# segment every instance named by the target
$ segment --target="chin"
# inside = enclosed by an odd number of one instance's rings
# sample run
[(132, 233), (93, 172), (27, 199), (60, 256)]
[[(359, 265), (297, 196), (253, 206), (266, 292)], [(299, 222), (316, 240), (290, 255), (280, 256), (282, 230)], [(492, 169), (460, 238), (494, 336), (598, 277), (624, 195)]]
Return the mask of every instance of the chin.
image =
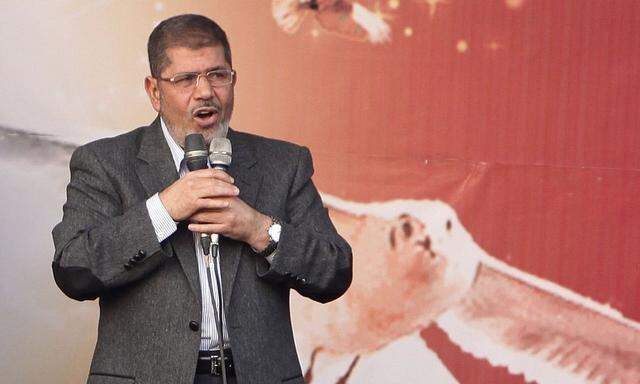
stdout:
[(228, 125), (221, 125), (216, 123), (216, 124), (209, 127), (199, 127), (195, 133), (199, 133), (203, 135), (206, 145), (210, 145), (211, 142), (214, 138), (225, 137), (227, 136), (228, 129)]
[(203, 130), (203, 134), (208, 142), (214, 138), (226, 137), (228, 132), (228, 128), (229, 126), (228, 122), (223, 122), (219, 123), (215, 123), (212, 127), (208, 127)]

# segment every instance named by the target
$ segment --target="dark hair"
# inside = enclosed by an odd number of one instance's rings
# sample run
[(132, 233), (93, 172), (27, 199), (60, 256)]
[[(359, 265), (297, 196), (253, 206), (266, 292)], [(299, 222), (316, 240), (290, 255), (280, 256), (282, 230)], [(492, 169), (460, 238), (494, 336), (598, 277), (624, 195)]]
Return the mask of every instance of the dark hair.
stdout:
[(154, 77), (159, 77), (161, 72), (171, 62), (165, 53), (167, 49), (173, 47), (186, 47), (192, 49), (214, 46), (221, 44), (223, 48), (226, 61), (232, 66), (231, 49), (226, 34), (222, 28), (212, 20), (204, 16), (192, 14), (183, 14), (166, 19), (156, 26), (150, 35), (147, 46), (151, 75)]

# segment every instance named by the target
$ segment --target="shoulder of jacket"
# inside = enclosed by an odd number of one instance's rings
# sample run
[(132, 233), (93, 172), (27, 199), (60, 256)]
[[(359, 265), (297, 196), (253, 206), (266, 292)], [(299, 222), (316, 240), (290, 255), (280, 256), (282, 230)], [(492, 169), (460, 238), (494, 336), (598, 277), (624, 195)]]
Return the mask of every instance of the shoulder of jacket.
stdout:
[(124, 156), (128, 154), (135, 155), (138, 151), (141, 138), (144, 132), (154, 128), (149, 126), (143, 126), (115, 136), (98, 139), (80, 146), (75, 151), (89, 151), (101, 156)]
[(244, 132), (234, 131), (234, 134), (242, 141), (249, 144), (256, 149), (260, 157), (271, 157), (294, 156), (298, 156), (301, 151), (308, 150), (304, 146), (284, 140), (272, 138)]

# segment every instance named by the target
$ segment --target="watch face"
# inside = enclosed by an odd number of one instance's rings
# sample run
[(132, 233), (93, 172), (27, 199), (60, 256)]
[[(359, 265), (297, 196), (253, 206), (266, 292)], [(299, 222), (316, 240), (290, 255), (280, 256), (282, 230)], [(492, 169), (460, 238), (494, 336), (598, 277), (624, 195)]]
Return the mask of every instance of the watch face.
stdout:
[(281, 225), (276, 223), (275, 223), (270, 226), (268, 231), (269, 235), (273, 241), (278, 242), (280, 237), (281, 229)]

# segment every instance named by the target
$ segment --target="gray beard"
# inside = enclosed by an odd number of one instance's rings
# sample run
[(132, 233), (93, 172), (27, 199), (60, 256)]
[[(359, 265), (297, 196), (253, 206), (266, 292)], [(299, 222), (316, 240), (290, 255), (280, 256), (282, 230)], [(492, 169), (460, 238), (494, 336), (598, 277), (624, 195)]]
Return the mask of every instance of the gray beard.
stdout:
[[(230, 119), (226, 119), (218, 124), (217, 127), (211, 137), (205, 137), (205, 143), (208, 147), (211, 141), (215, 138), (226, 138), (228, 133)], [(174, 135), (175, 130), (172, 122), (171, 122), (164, 116), (160, 113), (161, 116), (169, 132), (180, 147), (184, 148), (184, 139), (180, 143)]]
[(226, 138), (228, 133), (229, 125), (229, 120), (225, 119), (226, 120), (221, 122), (217, 125), (219, 125), (219, 129), (216, 130), (213, 137), (216, 138)]

